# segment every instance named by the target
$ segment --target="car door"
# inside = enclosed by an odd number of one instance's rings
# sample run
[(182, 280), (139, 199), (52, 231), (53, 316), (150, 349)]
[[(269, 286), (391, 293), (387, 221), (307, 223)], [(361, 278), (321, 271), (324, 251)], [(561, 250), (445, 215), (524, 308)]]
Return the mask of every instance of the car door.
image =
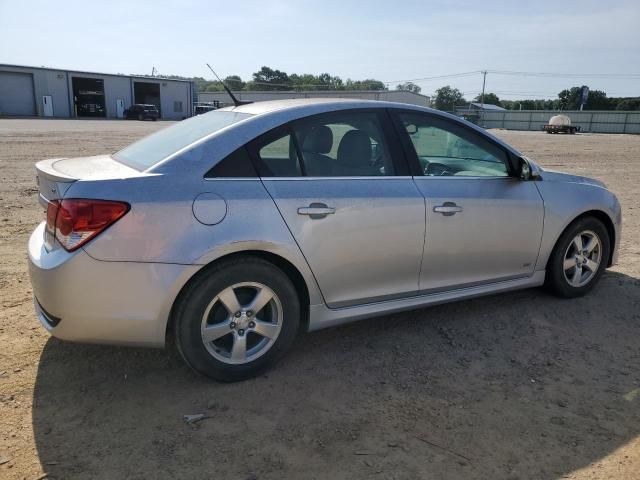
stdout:
[(313, 271), (327, 305), (336, 308), (417, 294), (424, 238), (425, 212), (424, 199), (412, 179), (394, 131), (384, 110), (350, 110), (309, 117), (281, 128), (253, 142), (250, 149), (262, 180)]
[(424, 293), (459, 288), (529, 276), (533, 273), (539, 251), (543, 227), (544, 205), (535, 183), (515, 176), (509, 153), (495, 141), (460, 122), (431, 114), (407, 111), (394, 114), (408, 157), (414, 164), (415, 182), (426, 201), (426, 229), (424, 255), (420, 277), (420, 291)]

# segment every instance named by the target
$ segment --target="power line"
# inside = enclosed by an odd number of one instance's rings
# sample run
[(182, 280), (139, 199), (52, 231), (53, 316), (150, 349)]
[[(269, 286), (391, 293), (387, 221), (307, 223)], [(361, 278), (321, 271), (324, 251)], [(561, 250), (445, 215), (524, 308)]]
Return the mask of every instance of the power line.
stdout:
[(626, 74), (614, 73), (562, 73), (540, 72), (524, 72), (518, 71), (496, 70), (488, 70), (489, 73), (498, 75), (521, 76), (544, 77), (573, 78), (609, 78), (632, 79), (636, 79), (640, 78), (640, 73), (630, 73)]
[(452, 74), (440, 75), (436, 76), (408, 79), (398, 80), (384, 81), (381, 83), (389, 84), (393, 83), (416, 82), (422, 82), (432, 80), (448, 78), (453, 78), (469, 76), (475, 75), (481, 73), (481, 71), (473, 71), (469, 72), (465, 72)]
[[(546, 72), (532, 72), (501, 70), (477, 70), (471, 71), (407, 79), (389, 80), (380, 82), (388, 87), (395, 83), (418, 82), (422, 83), (434, 80), (448, 79), (470, 77), (477, 75), (484, 75), (488, 74), (509, 76), (530, 77), (563, 78), (580, 78), (586, 80), (590, 78), (597, 79), (640, 79), (640, 73), (630, 73), (626, 74), (616, 73), (568, 73)], [(279, 83), (263, 82), (250, 80), (244, 83), (250, 83), (257, 85), (272, 87), (281, 87), (292, 90), (305, 89), (311, 89), (317, 91), (339, 91), (346, 90), (346, 81), (340, 85), (332, 84), (309, 84)], [(500, 93), (509, 96), (515, 95), (538, 96), (556, 95), (555, 93), (523, 92), (505, 92)], [(374, 83), (357, 80), (353, 82), (359, 84), (366, 88), (370, 88)]]
[[(328, 90), (335, 89), (346, 86), (346, 81), (340, 86), (328, 84), (306, 84), (284, 83), (274, 83), (249, 80), (243, 83), (251, 83), (256, 85), (260, 85), (276, 87), (301, 88), (306, 87), (323, 88)], [(388, 85), (394, 83), (415, 82), (420, 81), (420, 82), (439, 79), (466, 77), (481, 73), (481, 71), (472, 71), (470, 72), (465, 72), (450, 74), (401, 80), (379, 81), (381, 83)], [(366, 83), (360, 80), (355, 80), (354, 83), (359, 83), (365, 85), (372, 85), (372, 83)]]

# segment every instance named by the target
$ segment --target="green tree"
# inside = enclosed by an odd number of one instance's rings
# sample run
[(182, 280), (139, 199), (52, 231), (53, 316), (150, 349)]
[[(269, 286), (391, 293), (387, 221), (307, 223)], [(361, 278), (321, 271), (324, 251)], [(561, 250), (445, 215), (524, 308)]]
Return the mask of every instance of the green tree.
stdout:
[(345, 85), (346, 90), (387, 90), (386, 85), (382, 82), (378, 80), (372, 79), (368, 79), (355, 81), (348, 78)]
[(474, 98), (474, 102), (481, 102), (481, 100), (486, 104), (499, 106), (503, 106), (498, 96), (494, 93), (485, 93), (483, 98), (481, 94)]
[(210, 92), (212, 92), (223, 91), (224, 89), (221, 83), (216, 81), (217, 82), (208, 82), (205, 84), (199, 86), (199, 91)]
[(558, 98), (560, 103), (560, 107), (564, 110), (573, 110), (580, 107), (578, 106), (579, 101), (580, 87), (573, 87), (569, 89), (565, 89), (558, 93)]
[[(583, 109), (590, 110), (605, 110), (615, 108), (616, 102), (609, 98), (604, 91), (596, 90), (590, 90), (586, 104)], [(580, 97), (581, 87), (576, 86), (561, 91), (558, 95), (560, 108), (567, 110), (578, 110), (580, 106)]]
[(315, 90), (318, 84), (317, 78), (311, 74), (290, 74), (289, 78), (293, 88), (298, 91), (307, 90)]
[(264, 66), (257, 72), (253, 73), (252, 78), (253, 76), (252, 88), (256, 90), (290, 90), (292, 87), (291, 82), (287, 73), (282, 71), (265, 66)]
[(406, 82), (404, 83), (398, 84), (396, 88), (397, 90), (408, 91), (413, 93), (417, 93), (417, 94), (421, 92), (421, 87), (411, 82)]
[(243, 90), (245, 86), (245, 82), (243, 81), (242, 80), (240, 76), (236, 75), (230, 75), (225, 78), (224, 81), (228, 88), (232, 90)]
[(316, 77), (319, 86), (323, 89), (337, 89), (339, 90), (344, 89), (343, 80), (338, 76), (333, 76), (328, 73), (322, 73)]
[(629, 111), (640, 110), (640, 97), (636, 97), (634, 98), (626, 98), (614, 99), (618, 101), (617, 102), (615, 109), (625, 111), (623, 110)]
[[(223, 80), (231, 90), (343, 90), (347, 89), (358, 90), (381, 90), (387, 88), (385, 84), (378, 80), (372, 79), (359, 80), (355, 81), (350, 79), (345, 82), (338, 76), (334, 76), (326, 72), (318, 75), (310, 74), (293, 74), (289, 75), (285, 72), (265, 66), (262, 66), (260, 70), (254, 73), (251, 80), (245, 82), (239, 75), (229, 75)], [(223, 90), (222, 84), (216, 80), (207, 80), (201, 77), (186, 77), (175, 75), (158, 75), (158, 78), (164, 78), (189, 80), (195, 83), (198, 92), (214, 92)]]
[(435, 108), (439, 110), (450, 111), (455, 110), (455, 106), (463, 105), (466, 102), (460, 90), (447, 85), (436, 90), (434, 99), (433, 100)]

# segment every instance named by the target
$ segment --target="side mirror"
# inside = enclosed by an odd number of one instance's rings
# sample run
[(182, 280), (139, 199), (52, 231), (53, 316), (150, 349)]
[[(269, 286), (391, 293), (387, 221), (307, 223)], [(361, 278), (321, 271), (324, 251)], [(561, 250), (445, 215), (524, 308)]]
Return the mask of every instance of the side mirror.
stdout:
[(520, 157), (519, 160), (519, 176), (521, 180), (532, 181), (539, 180), (540, 178), (539, 172), (535, 169), (531, 167), (530, 163), (528, 162), (526, 158)]
[(413, 135), (417, 133), (418, 129), (416, 125), (414, 124), (407, 124), (405, 127), (407, 132), (409, 135)]

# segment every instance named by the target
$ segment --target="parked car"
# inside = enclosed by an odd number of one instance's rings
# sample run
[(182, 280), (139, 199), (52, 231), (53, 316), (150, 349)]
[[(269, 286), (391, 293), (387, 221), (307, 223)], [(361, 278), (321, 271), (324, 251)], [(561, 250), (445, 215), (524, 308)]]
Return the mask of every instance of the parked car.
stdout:
[(155, 105), (149, 104), (134, 104), (129, 108), (124, 110), (124, 119), (130, 119), (145, 120), (150, 119), (156, 121), (160, 116), (158, 109)]
[(198, 115), (206, 113), (220, 108), (219, 101), (213, 102), (194, 102), (193, 107), (194, 115)]
[(105, 111), (104, 110), (104, 106), (98, 103), (79, 103), (77, 113), (81, 116), (104, 116)]
[(181, 355), (194, 370), (216, 379), (232, 382), (258, 374), (293, 346), (298, 333), (419, 307), (542, 285), (560, 297), (579, 297), (594, 288), (605, 269), (616, 262), (621, 230), (621, 211), (617, 198), (599, 180), (547, 170), (475, 125), (439, 111), (403, 104), (350, 100), (304, 99), (256, 103), (222, 109), (188, 119), (147, 137), (111, 155), (44, 160), (36, 163), (41, 202), (48, 212), (29, 240), (28, 251), (37, 317), (52, 335), (69, 341), (162, 347), (169, 332), (174, 332)]

